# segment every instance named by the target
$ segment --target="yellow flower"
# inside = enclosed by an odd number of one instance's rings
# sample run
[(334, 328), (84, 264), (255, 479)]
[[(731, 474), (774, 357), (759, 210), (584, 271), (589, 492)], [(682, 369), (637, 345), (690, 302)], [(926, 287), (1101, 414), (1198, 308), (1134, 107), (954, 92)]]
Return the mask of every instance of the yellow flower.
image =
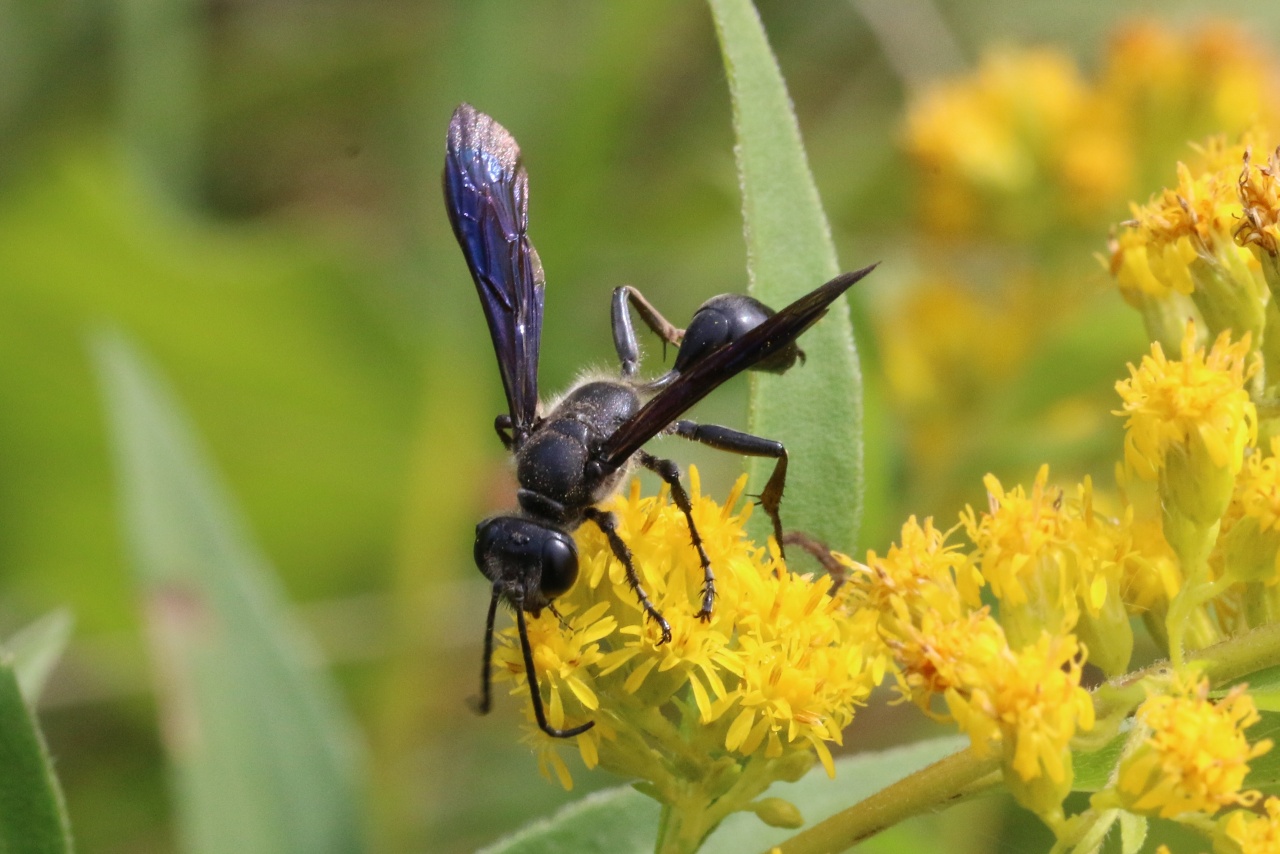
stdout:
[(1151, 128), (1180, 133), (1165, 144), (1180, 145), (1183, 140), (1214, 131), (1237, 132), (1258, 121), (1273, 122), (1276, 118), (1276, 62), (1240, 25), (1224, 21), (1201, 21), (1184, 33), (1175, 32), (1159, 22), (1149, 20), (1130, 23), (1111, 40), (1100, 85), (1130, 115), (1141, 117)]
[(1132, 205), (1132, 219), (1122, 224), (1110, 243), (1110, 270), (1127, 301), (1143, 312), (1148, 331), (1154, 339), (1169, 344), (1178, 337), (1188, 316), (1202, 321), (1211, 336), (1230, 329), (1238, 339), (1248, 333), (1258, 342), (1266, 321), (1267, 287), (1262, 266), (1253, 252), (1238, 243), (1238, 233), (1247, 207), (1242, 203), (1240, 168), (1246, 151), (1260, 139), (1259, 132), (1252, 132), (1239, 144), (1229, 144), (1223, 136), (1214, 137), (1196, 151), (1192, 163), (1177, 163), (1177, 184), (1157, 194), (1147, 205)]
[(1133, 509), (1126, 507), (1120, 517), (1107, 517), (1096, 509), (1092, 479), (1086, 476), (1074, 499), (1068, 499), (1068, 529), (1065, 535), (1067, 560), (1071, 566), (1070, 573), (1075, 582), (1080, 610), (1074, 632), (1088, 651), (1088, 660), (1110, 676), (1116, 676), (1127, 671), (1134, 643), (1129, 607), (1124, 595), (1132, 578), (1140, 571), (1141, 558), (1135, 538)]
[[(879, 614), (880, 632), (894, 656), (899, 693), (933, 717), (945, 717), (935, 703), (941, 697), (949, 714), (979, 750), (1001, 749), (1006, 769), (1006, 782), (1021, 802), (1053, 824), (1061, 819), (1061, 801), (1070, 790), (1072, 775), (1069, 742), (1076, 732), (1093, 726), (1093, 704), (1087, 692), (1080, 688), (1081, 656), (1075, 637), (1040, 631), (1034, 639), (1012, 647), (1001, 624), (978, 602), (976, 568), (984, 560), (982, 546), (991, 548), (993, 569), (1018, 562), (1001, 550), (1000, 543), (1041, 539), (1044, 531), (1058, 525), (1037, 517), (1060, 513), (1060, 497), (1041, 502), (1045, 492), (1043, 471), (1032, 500), (1020, 491), (1006, 495), (992, 479), (993, 511), (1007, 499), (1021, 508), (1007, 519), (977, 523), (971, 510), (967, 523), (982, 541), (978, 552), (967, 562), (927, 520), (922, 526), (913, 518), (902, 528), (902, 546), (894, 545), (883, 559), (871, 551), (865, 566), (851, 580), (854, 601), (873, 605)], [(1005, 591), (1039, 589), (1041, 583), (1032, 577), (1040, 566), (1003, 580)]]
[[(919, 164), (926, 191), (923, 196), (926, 222), (941, 230), (960, 231), (1001, 218), (996, 230), (1035, 231), (1061, 219), (1061, 214), (1086, 222), (1120, 198), (1131, 182), (1132, 158), (1127, 146), (1115, 136), (1119, 117), (1085, 82), (1071, 58), (1053, 49), (995, 50), (984, 54), (975, 73), (936, 85), (911, 106), (906, 122), (905, 135), (907, 150)], [(1057, 210), (1045, 211), (1046, 190)]]
[(901, 527), (900, 544), (892, 544), (883, 558), (869, 550), (866, 564), (858, 567), (846, 588), (849, 594), (859, 596), (858, 603), (885, 617), (898, 608), (905, 610), (910, 621), (925, 613), (940, 614), (946, 617), (959, 616), (968, 609), (978, 608), (981, 604), (979, 590), (983, 580), (955, 544), (947, 544), (949, 533), (938, 530), (930, 517), (921, 523), (913, 516)]
[(1264, 804), (1265, 815), (1260, 815), (1244, 810), (1233, 811), (1226, 820), (1223, 835), (1237, 846), (1241, 854), (1275, 854), (1280, 851), (1280, 798), (1268, 797)]
[(1007, 642), (998, 622), (984, 609), (948, 620), (931, 613), (921, 614), (915, 623), (899, 617), (893, 634), (885, 639), (894, 655), (898, 691), (928, 715), (940, 721), (947, 717), (935, 708), (935, 699), (963, 698), (968, 686), (964, 680), (972, 661), (991, 657), (1007, 648)]
[(1280, 234), (1280, 150), (1261, 151), (1264, 161), (1260, 163), (1253, 160), (1253, 149), (1246, 148), (1243, 157), (1243, 164), (1238, 182), (1242, 213), (1234, 233), (1237, 240), (1243, 246), (1254, 245), (1274, 257), (1280, 249), (1277, 240)]
[[(579, 615), (577, 603), (566, 602), (557, 608), (565, 622), (561, 625), (559, 619), (549, 611), (527, 621), (528, 633), (547, 711), (548, 719), (553, 727), (566, 727), (565, 708), (566, 693), (572, 697), (573, 704), (587, 710), (598, 708), (598, 700), (591, 686), (590, 669), (604, 658), (599, 641), (616, 629), (616, 620), (606, 615), (608, 603), (599, 603)], [(513, 629), (499, 635), (493, 658), (496, 680), (512, 679), (516, 682), (512, 694), (527, 694), (525, 667), (519, 640)]]
[(1271, 453), (1265, 455), (1258, 449), (1247, 455), (1244, 467), (1237, 480), (1235, 493), (1224, 519), (1216, 557), (1220, 560), (1219, 575), (1234, 581), (1260, 581), (1274, 584), (1280, 576), (1280, 438), (1271, 438)]
[(1024, 806), (1051, 819), (1061, 814), (1061, 802), (1072, 788), (1072, 763), (1069, 743), (1079, 730), (1090, 730), (1094, 723), (1094, 708), (1089, 693), (1080, 687), (1081, 666), (1076, 641), (1071, 635), (1054, 637), (1045, 632), (1037, 642), (1016, 650), (995, 645), (967, 658), (961, 671), (963, 686), (947, 692), (947, 704), (961, 729), (969, 734), (976, 749), (983, 750), (999, 745), (1004, 759), (1006, 784)]
[(1168, 361), (1158, 341), (1137, 369), (1130, 364), (1131, 377), (1115, 385), (1125, 405), (1117, 414), (1126, 415), (1125, 466), (1140, 480), (1157, 481), (1162, 534), (1178, 560), (1183, 581), (1165, 616), (1168, 650), (1175, 665), (1181, 667), (1188, 630), (1193, 648), (1201, 648), (1221, 638), (1209, 621), (1196, 618), (1197, 609), (1217, 592), (1210, 575), (1210, 556), (1243, 463), (1245, 446), (1257, 440), (1257, 411), (1244, 385), (1260, 364), (1251, 356), (1249, 335), (1234, 345), (1224, 330), (1207, 354), (1195, 344), (1194, 324), (1187, 324), (1180, 361)]
[(984, 478), (990, 511), (979, 516), (970, 506), (960, 516), (976, 549), (972, 558), (1000, 604), (1000, 621), (1015, 648), (1037, 639), (1043, 629), (1056, 633), (1074, 628), (1078, 615), (1075, 578), (1072, 573), (1073, 564), (1066, 559), (1065, 547), (1069, 524), (1061, 489), (1047, 489), (1048, 465), (1039, 469), (1029, 496), (1020, 485), (1006, 492), (998, 479), (989, 474)]
[[(657, 497), (641, 497), (638, 483), (609, 503), (647, 593), (671, 625), (672, 641), (658, 645), (659, 633), (645, 618), (605, 538), (589, 524), (578, 530), (580, 576), (575, 587), (555, 602), (562, 619), (549, 612), (528, 621), (529, 638), (550, 720), (555, 727), (591, 719), (597, 725), (569, 742), (529, 729), (544, 775), (572, 783), (560, 751), (577, 748), (588, 768), (598, 766), (644, 781), (643, 790), (677, 810), (691, 811), (681, 821), (713, 825), (730, 812), (745, 809), (774, 780), (796, 778), (818, 758), (834, 774), (828, 742), (839, 743), (856, 710), (884, 675), (886, 653), (876, 631), (877, 614), (831, 595), (832, 578), (792, 575), (776, 552), (754, 546), (743, 528), (752, 506), (736, 510), (746, 479), (740, 479), (723, 506), (702, 495), (696, 470), (690, 469), (693, 515), (716, 574), (717, 600), (710, 620), (698, 620), (703, 575), (684, 514), (668, 501), (665, 488)], [(495, 658), (522, 694), (528, 691), (516, 633), (504, 630)]]
[(1130, 366), (1130, 378), (1115, 385), (1125, 407), (1116, 413), (1126, 416), (1125, 463), (1140, 479), (1155, 480), (1179, 459), (1190, 459), (1198, 466), (1184, 492), (1195, 493), (1213, 487), (1211, 502), (1190, 495), (1186, 506), (1199, 518), (1219, 519), (1226, 503), (1218, 500), (1224, 483), (1229, 487), (1243, 464), (1243, 447), (1256, 438), (1257, 412), (1244, 385), (1256, 369), (1256, 362), (1249, 359), (1249, 339), (1232, 344), (1228, 332), (1220, 334), (1208, 353), (1196, 346), (1195, 327), (1188, 323), (1183, 336), (1180, 361), (1169, 361), (1159, 343), (1153, 343), (1151, 354), (1144, 357), (1139, 367)]
[(1260, 795), (1255, 791), (1241, 791), (1249, 761), (1271, 749), (1269, 739), (1250, 745), (1243, 731), (1260, 720), (1251, 698), (1240, 685), (1218, 702), (1210, 700), (1208, 679), (1193, 682), (1175, 681), (1169, 694), (1153, 694), (1138, 708), (1137, 720), (1151, 732), (1145, 742), (1122, 760), (1116, 789), (1126, 810), (1169, 818), (1189, 813), (1212, 815), (1224, 806), (1254, 804)]

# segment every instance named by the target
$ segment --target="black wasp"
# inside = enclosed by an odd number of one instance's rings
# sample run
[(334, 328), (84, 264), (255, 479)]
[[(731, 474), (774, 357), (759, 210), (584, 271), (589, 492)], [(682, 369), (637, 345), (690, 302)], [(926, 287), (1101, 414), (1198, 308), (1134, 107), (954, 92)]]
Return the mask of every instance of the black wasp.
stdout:
[[(642, 589), (628, 546), (617, 533), (613, 515), (597, 506), (612, 494), (634, 462), (655, 472), (669, 485), (673, 500), (684, 513), (705, 575), (699, 618), (710, 619), (715, 595), (714, 577), (675, 463), (647, 454), (641, 447), (659, 434), (673, 434), (727, 451), (778, 460), (759, 500), (782, 543), (778, 509), (785, 483), (788, 456), (781, 443), (718, 426), (676, 419), (719, 385), (747, 368), (783, 372), (804, 356), (794, 342), (845, 291), (872, 269), (843, 274), (776, 313), (749, 296), (721, 295), (701, 306), (685, 331), (670, 325), (633, 287), (616, 288), (612, 302), (613, 337), (621, 365), (621, 378), (583, 381), (553, 404), (540, 409), (537, 376), (545, 280), (539, 257), (527, 235), (527, 177), (515, 139), (490, 117), (463, 103), (453, 114), (448, 134), (443, 181), (447, 211), (482, 301), (510, 410), (495, 419), (497, 435), (516, 460), (518, 511), (487, 518), (477, 526), (474, 554), (479, 569), (493, 584), (486, 624), (480, 712), (489, 711), (492, 640), (498, 602), (506, 600), (515, 614), (534, 711), (540, 729), (554, 737), (573, 737), (592, 727), (592, 721), (564, 730), (548, 725), (526, 630), (525, 611), (536, 616), (573, 585), (578, 573), (577, 552), (571, 532), (586, 520), (596, 524), (605, 535), (645, 613), (662, 629), (662, 644), (670, 640), (670, 627)], [(680, 346), (671, 371), (651, 382), (638, 381), (639, 351), (629, 313), (629, 304), (663, 341)]]

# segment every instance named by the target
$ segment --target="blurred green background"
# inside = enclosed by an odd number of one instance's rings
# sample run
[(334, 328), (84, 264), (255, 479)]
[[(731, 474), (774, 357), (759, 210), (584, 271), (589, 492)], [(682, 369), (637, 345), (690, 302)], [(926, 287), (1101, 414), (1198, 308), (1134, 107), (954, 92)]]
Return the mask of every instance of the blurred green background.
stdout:
[[(176, 848), (145, 648), (120, 533), (100, 397), (88, 357), (87, 336), (104, 325), (123, 328), (168, 376), (341, 682), (370, 744), (373, 838), (382, 851), (466, 851), (575, 797), (538, 778), (534, 757), (514, 739), (519, 704), (500, 695), (490, 718), (473, 717), (463, 700), (475, 692), (487, 591), (469, 557), (474, 522), (511, 501), (508, 464), (490, 425), (504, 404), (481, 312), (443, 211), (438, 179), (449, 112), (464, 99), (496, 117), (520, 140), (531, 179), (531, 231), (548, 275), (541, 384), (555, 392), (585, 367), (612, 365), (607, 298), (615, 284), (634, 283), (677, 322), (712, 294), (744, 288), (744, 258), (727, 91), (709, 15), (703, 4), (668, 2), (271, 2), (267, 0), (54, 0), (0, 4), (0, 636), (63, 603), (77, 615), (77, 636), (40, 709), (81, 852), (168, 852)], [(986, 45), (1052, 42), (1091, 66), (1117, 21), (1142, 13), (1185, 24), (1216, 8), (1207, 3), (817, 2), (757, 4), (790, 87), (844, 267), (886, 263), (853, 297), (868, 385), (869, 502), (863, 546), (883, 550), (908, 512), (952, 518), (965, 500), (981, 501), (983, 471), (1019, 478), (1066, 446), (1066, 471), (1106, 473), (1118, 448), (1118, 423), (1036, 445), (964, 424), (983, 440), (939, 471), (914, 459), (884, 392), (875, 312), (926, 263), (947, 263), (948, 245), (924, 239), (915, 227), (913, 178), (900, 147), (905, 100), (931, 78), (968, 70)], [(1068, 241), (1080, 307), (1055, 327), (999, 422), (1009, 437), (1060, 395), (1090, 389), (1105, 411), (1111, 384), (1146, 345), (1137, 315), (1124, 309), (1089, 253), (1105, 247), (1105, 226)], [(996, 851), (1039, 838), (983, 807), (957, 818), (984, 826), (952, 849)], [(870, 711), (848, 736), (853, 749), (902, 741), (921, 727), (902, 708)], [(735, 459), (672, 445), (681, 463), (698, 462), (712, 491), (722, 491), (741, 468)], [(736, 381), (701, 407), (701, 419), (741, 425), (747, 385)], [(1238, 8), (1261, 45), (1280, 45), (1280, 13)], [(616, 783), (579, 774), (580, 787)]]

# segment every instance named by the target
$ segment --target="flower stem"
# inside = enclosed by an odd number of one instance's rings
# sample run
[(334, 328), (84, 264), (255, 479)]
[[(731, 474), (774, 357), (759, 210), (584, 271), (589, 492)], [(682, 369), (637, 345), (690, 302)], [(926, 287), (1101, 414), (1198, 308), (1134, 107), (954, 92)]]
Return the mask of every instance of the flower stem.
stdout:
[(981, 757), (972, 747), (939, 761), (903, 779), (861, 802), (831, 817), (785, 842), (777, 849), (783, 854), (821, 854), (825, 852), (844, 850), (907, 818), (960, 797), (967, 789), (1000, 767), (1000, 757), (997, 751)]
[(672, 803), (663, 806), (657, 839), (655, 845), (655, 854), (694, 854), (701, 845), (711, 828), (706, 825), (707, 803), (699, 791), (689, 791)]

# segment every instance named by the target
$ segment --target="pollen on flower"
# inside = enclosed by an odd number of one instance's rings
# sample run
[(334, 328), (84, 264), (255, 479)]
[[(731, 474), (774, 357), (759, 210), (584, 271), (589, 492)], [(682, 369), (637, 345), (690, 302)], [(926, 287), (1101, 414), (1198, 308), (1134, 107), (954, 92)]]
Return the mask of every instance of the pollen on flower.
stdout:
[(1138, 709), (1137, 718), (1151, 732), (1145, 743), (1122, 760), (1116, 788), (1127, 810), (1169, 818), (1195, 812), (1212, 815), (1224, 806), (1251, 805), (1261, 796), (1256, 791), (1241, 791), (1249, 761), (1269, 751), (1272, 743), (1267, 739), (1250, 745), (1244, 731), (1260, 719), (1251, 697), (1239, 685), (1219, 701), (1210, 700), (1208, 679), (1184, 682), (1175, 680), (1173, 693), (1150, 696)]

